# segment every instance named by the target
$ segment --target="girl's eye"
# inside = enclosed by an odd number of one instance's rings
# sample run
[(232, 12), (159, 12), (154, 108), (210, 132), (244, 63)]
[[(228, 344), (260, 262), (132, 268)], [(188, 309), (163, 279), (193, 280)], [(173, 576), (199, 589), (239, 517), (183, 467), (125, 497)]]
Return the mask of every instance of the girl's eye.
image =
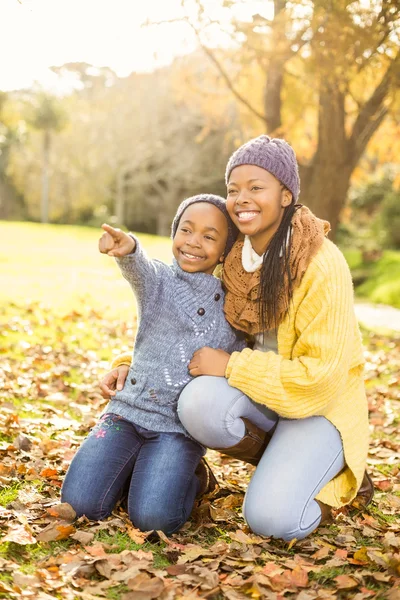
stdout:
[(212, 241), (216, 241), (215, 240), (213, 237), (209, 236), (206, 235), (205, 238)]
[(228, 189), (227, 193), (228, 195), (232, 195), (236, 193), (237, 193), (237, 191), (232, 189)]
[(262, 189), (261, 187), (257, 186), (253, 186), (251, 189), (251, 191), (257, 191)]

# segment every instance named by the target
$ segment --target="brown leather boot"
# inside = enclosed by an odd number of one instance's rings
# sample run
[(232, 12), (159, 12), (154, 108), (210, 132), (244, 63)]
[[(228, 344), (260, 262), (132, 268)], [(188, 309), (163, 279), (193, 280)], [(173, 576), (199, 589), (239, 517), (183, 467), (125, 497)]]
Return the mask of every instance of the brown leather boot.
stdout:
[(229, 456), (249, 463), (253, 465), (257, 465), (263, 455), (264, 451), (272, 437), (275, 427), (268, 432), (265, 432), (245, 418), (242, 419), (245, 425), (245, 436), (236, 444), (228, 448), (213, 448), (221, 453)]
[(196, 496), (197, 499), (205, 495), (207, 495), (217, 491), (219, 487), (216, 479), (210, 467), (204, 458), (201, 459), (195, 471), (195, 475), (198, 477), (200, 483), (199, 490)]
[(353, 501), (362, 504), (363, 507), (367, 507), (371, 502), (373, 498), (374, 494), (374, 486), (372, 480), (366, 470), (364, 476), (356, 497)]
[(316, 500), (321, 510), (321, 520), (319, 524), (320, 525), (330, 521), (332, 516), (331, 509), (332, 508), (328, 505)]

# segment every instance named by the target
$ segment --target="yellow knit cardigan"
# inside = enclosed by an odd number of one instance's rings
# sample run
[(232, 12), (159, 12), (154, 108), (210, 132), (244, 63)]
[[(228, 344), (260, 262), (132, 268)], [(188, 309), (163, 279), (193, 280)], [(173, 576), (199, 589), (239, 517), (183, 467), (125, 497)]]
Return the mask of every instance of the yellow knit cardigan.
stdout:
[(345, 469), (321, 490), (316, 499), (336, 508), (350, 502), (355, 496), (361, 484), (365, 468), (369, 439), (368, 411), (363, 379), (364, 359), (360, 332), (354, 312), (352, 279), (347, 264), (340, 250), (330, 241), (325, 239), (321, 248), (308, 267), (299, 286), (294, 292), (290, 310), (278, 329), (278, 354), (248, 349), (232, 354), (225, 373), (230, 385), (239, 389), (255, 401), (266, 406), (284, 418), (298, 419), (321, 414), (336, 426), (342, 438), (346, 465)]
[[(318, 493), (317, 499), (333, 507), (340, 507), (350, 502), (356, 495), (364, 474), (369, 439), (368, 411), (363, 379), (364, 359), (360, 332), (354, 312), (352, 279), (347, 264), (340, 250), (330, 241), (325, 239), (321, 248), (308, 267), (299, 286), (295, 289), (288, 314), (278, 328), (278, 353), (246, 349), (232, 354), (225, 373), (230, 385), (239, 389), (255, 401), (266, 406), (284, 418), (299, 419), (315, 415), (324, 415), (337, 429), (342, 437), (346, 467)], [(114, 360), (113, 367), (131, 361), (125, 353)]]

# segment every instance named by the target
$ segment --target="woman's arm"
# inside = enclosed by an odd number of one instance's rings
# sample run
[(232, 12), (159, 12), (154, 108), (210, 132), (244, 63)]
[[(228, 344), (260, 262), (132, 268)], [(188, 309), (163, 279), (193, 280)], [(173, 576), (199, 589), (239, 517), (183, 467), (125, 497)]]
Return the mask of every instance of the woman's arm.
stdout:
[(349, 370), (353, 368), (362, 372), (363, 361), (361, 347), (354, 314), (352, 281), (347, 265), (341, 253), (336, 249), (327, 253), (328, 260), (316, 257), (309, 268), (307, 291), (297, 307), (295, 294), (293, 299), (294, 309), (290, 314), (290, 318), (295, 319), (298, 336), (294, 341), (291, 360), (273, 352), (263, 352), (246, 349), (239, 353), (232, 353), (225, 374), (231, 386), (238, 388), (255, 401), (265, 405), (285, 418), (302, 418), (321, 413), (332, 401), (337, 400), (347, 382)]

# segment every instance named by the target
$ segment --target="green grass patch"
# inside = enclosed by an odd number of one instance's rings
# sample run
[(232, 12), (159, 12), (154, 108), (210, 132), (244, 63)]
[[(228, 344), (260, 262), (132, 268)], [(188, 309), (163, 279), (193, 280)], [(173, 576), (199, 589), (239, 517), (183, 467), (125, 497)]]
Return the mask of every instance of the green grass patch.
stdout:
[(4, 487), (0, 490), (0, 506), (7, 506), (11, 502), (17, 499), (18, 495), (20, 489), (22, 484), (19, 482), (13, 482), (10, 486)]
[[(2, 285), (0, 291), (0, 301), (12, 301), (20, 303), (38, 301), (62, 313), (68, 312), (72, 309), (85, 312), (90, 307), (109, 317), (114, 317), (125, 322), (131, 320), (135, 312), (133, 296), (129, 286), (122, 277), (114, 260), (98, 252), (98, 243), (102, 229), (67, 225), (45, 225), (34, 223), (1, 221), (2, 235), (0, 241), (0, 263), (2, 271)], [(382, 303), (400, 307), (400, 251), (386, 250), (381, 259), (374, 263), (363, 264), (361, 250), (343, 248), (344, 254), (356, 281), (363, 281), (356, 289), (357, 296), (376, 303)], [(172, 258), (171, 243), (168, 238), (144, 234), (137, 235), (150, 257), (170, 262)], [(12, 246), (13, 252), (8, 251)]]
[(154, 559), (154, 568), (162, 568), (169, 565), (171, 563), (162, 552), (165, 547), (165, 543), (161, 541), (156, 543), (146, 542), (143, 544), (138, 544), (132, 541), (128, 534), (119, 531), (115, 534), (111, 534), (105, 531), (100, 531), (95, 535), (95, 540), (100, 542), (109, 546), (108, 552), (113, 553), (119, 553), (125, 550), (142, 550), (146, 552), (152, 551)]
[[(124, 321), (131, 320), (134, 313), (134, 299), (128, 283), (122, 277), (114, 259), (98, 253), (98, 241), (102, 233), (102, 229), (65, 225), (46, 225), (34, 223), (1, 221), (2, 234), (0, 240), (0, 261), (2, 276), (2, 285), (0, 291), (0, 302), (11, 301), (22, 303), (34, 301), (43, 302), (54, 310), (64, 313), (73, 309), (84, 312), (90, 307), (109, 317), (114, 317)], [(150, 257), (170, 262), (172, 258), (170, 239), (139, 233), (139, 238)]]
[(351, 570), (347, 565), (342, 567), (327, 567), (318, 571), (310, 571), (309, 575), (310, 581), (315, 581), (322, 585), (332, 583), (332, 580), (339, 575), (348, 574)]
[(70, 546), (75, 544), (75, 540), (70, 539), (55, 542), (20, 545), (13, 542), (5, 542), (0, 545), (0, 556), (6, 559), (15, 561), (24, 573), (32, 573), (37, 569), (40, 562), (67, 550)]
[(124, 594), (130, 591), (130, 590), (126, 585), (122, 584), (120, 584), (107, 590), (106, 598), (110, 600), (120, 600), (123, 594)]
[(356, 286), (356, 296), (371, 302), (385, 304), (400, 308), (400, 251), (390, 250), (383, 252), (382, 256), (378, 261), (371, 263), (363, 263), (360, 250), (345, 249), (343, 251), (352, 273)]

